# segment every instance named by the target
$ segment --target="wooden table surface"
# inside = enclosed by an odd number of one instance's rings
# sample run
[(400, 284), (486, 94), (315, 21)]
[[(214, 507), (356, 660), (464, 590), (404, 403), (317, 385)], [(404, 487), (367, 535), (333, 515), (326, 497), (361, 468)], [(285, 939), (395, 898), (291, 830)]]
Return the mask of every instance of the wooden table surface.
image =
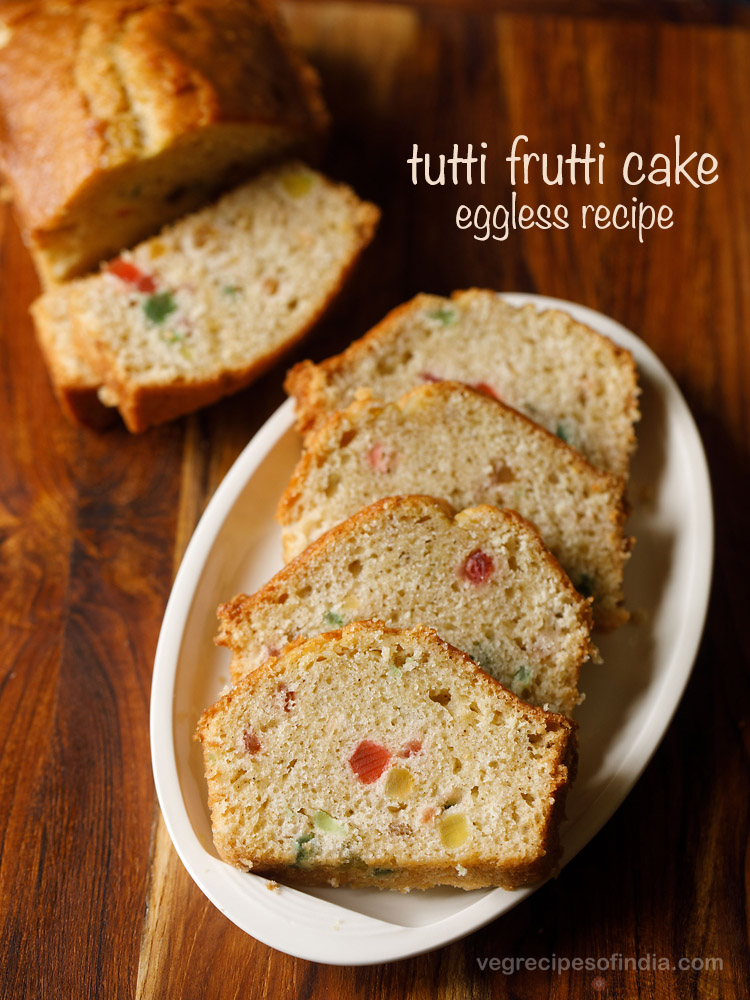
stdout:
[[(335, 310), (296, 356), (323, 357), (363, 332), (390, 308), (420, 290), (442, 292), (473, 285), (558, 295), (604, 311), (635, 331), (663, 358), (690, 403), (707, 447), (716, 503), (717, 561), (709, 620), (693, 677), (667, 736), (636, 788), (595, 840), (552, 881), (510, 913), (467, 939), (432, 954), (386, 966), (356, 969), (320, 966), (272, 951), (235, 928), (195, 888), (172, 850), (156, 805), (150, 767), (148, 721), (150, 677), (158, 632), (176, 566), (205, 503), (241, 449), (282, 399), (282, 364), (250, 390), (187, 419), (133, 438), (120, 428), (98, 435), (66, 424), (54, 401), (26, 313), (37, 282), (8, 210), (1, 211), (0, 374), (0, 829), (2, 833), (0, 997), (10, 998), (362, 997), (749, 997), (748, 897), (750, 886), (750, 705), (747, 514), (750, 479), (750, 40), (745, 9), (723, 4), (619, 4), (587, 3), (587, 17), (561, 16), (561, 3), (508, 4), (371, 5), (309, 1), (287, 7), (295, 36), (321, 70), (336, 123), (325, 166), (384, 207), (377, 239)], [(536, 149), (564, 153), (572, 143), (605, 141), (613, 163), (631, 150), (668, 151), (678, 132), (686, 146), (718, 157), (720, 181), (708, 188), (626, 189), (613, 170), (603, 188), (528, 186), (522, 200), (564, 202), (573, 213), (590, 200), (614, 204), (636, 195), (674, 209), (675, 227), (638, 240), (630, 231), (517, 231), (504, 242), (480, 242), (453, 224), (457, 203), (506, 204), (512, 192), (499, 157), (518, 133), (528, 134)], [(433, 154), (469, 142), (488, 141), (496, 162), (484, 188), (412, 188), (406, 161), (414, 141)], [(721, 969), (605, 972), (483, 971), (476, 959), (507, 956), (601, 957), (720, 958)]]

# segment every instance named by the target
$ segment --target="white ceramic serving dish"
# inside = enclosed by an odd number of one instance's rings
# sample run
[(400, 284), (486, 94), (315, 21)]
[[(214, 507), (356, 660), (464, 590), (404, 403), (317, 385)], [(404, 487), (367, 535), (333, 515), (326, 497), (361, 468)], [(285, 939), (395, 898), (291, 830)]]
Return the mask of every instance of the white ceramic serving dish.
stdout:
[[(210, 502), (187, 549), (168, 603), (156, 653), (151, 702), (152, 767), (162, 812), (176, 850), (198, 886), (229, 919), (260, 941), (294, 956), (325, 963), (354, 965), (384, 962), (423, 952), (453, 941), (505, 913), (533, 891), (439, 889), (405, 895), (376, 890), (270, 888), (262, 877), (239, 872), (219, 860), (212, 843), (200, 747), (192, 739), (197, 719), (228, 681), (228, 651), (214, 647), (216, 605), (241, 591), (252, 592), (281, 567), (280, 534), (272, 514), (301, 449), (294, 430), (291, 400), (276, 412), (243, 451)], [(638, 541), (625, 575), (628, 607), (643, 611), (637, 621), (598, 641), (606, 663), (585, 666), (580, 683), (588, 698), (576, 715), (580, 726), (580, 768), (568, 802), (568, 820), (563, 831), (564, 864), (583, 848), (617, 809), (639, 777), (663, 737), (686, 685), (701, 637), (709, 594), (713, 554), (713, 526), (710, 484), (701, 441), (685, 401), (667, 370), (644, 343), (613, 320), (582, 306), (540, 296), (509, 293), (509, 303), (560, 308), (629, 349), (638, 363), (642, 388), (639, 446), (632, 470), (630, 494), (635, 509), (628, 526)]]

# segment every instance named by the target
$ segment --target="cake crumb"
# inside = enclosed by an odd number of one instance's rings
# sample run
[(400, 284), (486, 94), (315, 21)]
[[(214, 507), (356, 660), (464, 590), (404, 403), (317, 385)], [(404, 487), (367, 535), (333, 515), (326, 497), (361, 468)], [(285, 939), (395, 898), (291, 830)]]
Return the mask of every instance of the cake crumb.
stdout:
[(280, 888), (279, 884), (275, 880), (271, 880), (267, 882), (266, 887), (269, 891), (277, 892)]

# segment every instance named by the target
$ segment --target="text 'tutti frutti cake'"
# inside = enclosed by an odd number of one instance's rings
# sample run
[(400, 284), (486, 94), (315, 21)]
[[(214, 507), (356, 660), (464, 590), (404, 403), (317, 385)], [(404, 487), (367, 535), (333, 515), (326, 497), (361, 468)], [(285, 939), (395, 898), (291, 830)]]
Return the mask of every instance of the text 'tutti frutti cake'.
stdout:
[(515, 888), (545, 878), (553, 871), (560, 854), (559, 827), (576, 760), (575, 727), (566, 718), (526, 705), (430, 629), (391, 630), (376, 622), (362, 622), (294, 644), (243, 679), (203, 715), (196, 733), (203, 746), (214, 842), (222, 859), (237, 867), (293, 883), (415, 889), (447, 884), (467, 889), (488, 886)]

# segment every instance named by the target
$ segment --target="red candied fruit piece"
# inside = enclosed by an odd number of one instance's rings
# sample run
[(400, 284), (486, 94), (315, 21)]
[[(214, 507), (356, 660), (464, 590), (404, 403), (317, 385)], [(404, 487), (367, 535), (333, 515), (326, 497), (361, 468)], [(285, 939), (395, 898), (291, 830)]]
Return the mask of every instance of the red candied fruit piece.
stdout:
[(135, 286), (137, 290), (146, 293), (151, 293), (155, 291), (156, 287), (154, 280), (150, 275), (146, 274), (133, 264), (121, 258), (117, 258), (107, 265), (107, 270), (124, 282)]
[(418, 740), (414, 739), (406, 742), (401, 748), (398, 754), (399, 758), (408, 758), (415, 754), (419, 753), (422, 749), (422, 743)]
[(296, 695), (294, 691), (289, 689), (284, 683), (278, 688), (283, 697), (283, 708), (284, 712), (290, 712), (294, 706), (296, 699)]
[(500, 398), (492, 387), (487, 382), (477, 382), (472, 386), (475, 390), (483, 393), (497, 400)]
[(461, 574), (463, 578), (475, 585), (479, 585), (485, 583), (494, 571), (494, 565), (492, 557), (478, 549), (470, 553), (461, 568)]
[(247, 728), (243, 733), (243, 740), (246, 752), (250, 754), (257, 754), (261, 749), (261, 743), (257, 735)]
[(431, 373), (427, 371), (420, 373), (420, 378), (424, 381), (430, 383), (435, 383), (443, 381), (442, 378)]
[(391, 752), (385, 747), (378, 743), (368, 740), (364, 740), (358, 745), (349, 759), (349, 763), (356, 777), (364, 784), (369, 784), (377, 781), (386, 769), (392, 757)]
[(374, 471), (381, 473), (387, 473), (392, 471), (393, 463), (393, 459), (391, 453), (378, 441), (370, 450), (367, 455), (367, 461)]

